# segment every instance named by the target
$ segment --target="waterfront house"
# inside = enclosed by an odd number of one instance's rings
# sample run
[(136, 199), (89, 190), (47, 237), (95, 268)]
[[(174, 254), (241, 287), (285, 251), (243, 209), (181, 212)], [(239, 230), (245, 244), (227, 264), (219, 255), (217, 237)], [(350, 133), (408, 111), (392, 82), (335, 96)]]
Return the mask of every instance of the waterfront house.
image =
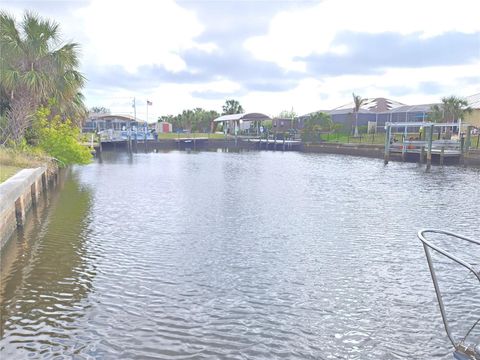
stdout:
[[(429, 114), (434, 103), (427, 104), (407, 105), (390, 99), (382, 98), (368, 98), (362, 105), (358, 113), (358, 126), (376, 130), (376, 132), (383, 132), (385, 124), (388, 122), (398, 123), (411, 122), (422, 122), (429, 121)], [(353, 127), (355, 122), (354, 110), (354, 104), (352, 102), (330, 110), (320, 110), (316, 112), (323, 112), (330, 115), (334, 123), (343, 125), (344, 130), (350, 131)], [(465, 123), (476, 126), (480, 126), (480, 94), (476, 94), (465, 98), (474, 111), (465, 117)], [(298, 126), (301, 130), (303, 122), (313, 113), (309, 113), (298, 117)]]
[(91, 113), (84, 124), (82, 130), (84, 132), (97, 132), (105, 130), (117, 130), (117, 131), (130, 129), (133, 130), (137, 129), (141, 129), (147, 126), (146, 121), (127, 115), (105, 114), (99, 114)]
[(280, 133), (289, 132), (296, 129), (297, 124), (297, 120), (293, 118), (273, 118), (272, 121), (272, 131)]
[(215, 132), (217, 124), (221, 123), (224, 131), (229, 134), (233, 134), (237, 135), (239, 131), (242, 132), (246, 132), (259, 133), (261, 126), (262, 121), (271, 120), (270, 116), (260, 113), (243, 113), (239, 114), (231, 114), (223, 115), (213, 120), (212, 128), (212, 132)]

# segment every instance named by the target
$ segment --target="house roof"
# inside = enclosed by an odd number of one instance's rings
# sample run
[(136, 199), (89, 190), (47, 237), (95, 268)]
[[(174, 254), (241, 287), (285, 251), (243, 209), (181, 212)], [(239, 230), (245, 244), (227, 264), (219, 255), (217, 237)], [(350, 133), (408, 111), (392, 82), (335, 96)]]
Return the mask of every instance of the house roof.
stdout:
[[(375, 112), (382, 112), (389, 111), (401, 106), (406, 105), (397, 101), (385, 98), (366, 98), (359, 109), (361, 109), (370, 111)], [(340, 106), (332, 110), (351, 110), (355, 107), (353, 102)]]
[(434, 104), (421, 104), (417, 105), (404, 105), (391, 110), (390, 112), (394, 113), (403, 112), (429, 112)]
[(134, 117), (130, 115), (109, 114), (90, 114), (88, 118), (90, 120), (115, 120), (120, 121), (133, 122), (135, 121), (139, 123), (146, 123), (146, 121)]
[(474, 109), (480, 109), (480, 93), (469, 96), (468, 96), (465, 98), (467, 101), (470, 107)]
[(241, 120), (250, 121), (255, 121), (268, 120), (272, 119), (268, 116), (264, 114), (258, 113), (244, 113), (240, 114), (233, 114), (223, 115), (213, 120), (214, 122), (233, 121)]

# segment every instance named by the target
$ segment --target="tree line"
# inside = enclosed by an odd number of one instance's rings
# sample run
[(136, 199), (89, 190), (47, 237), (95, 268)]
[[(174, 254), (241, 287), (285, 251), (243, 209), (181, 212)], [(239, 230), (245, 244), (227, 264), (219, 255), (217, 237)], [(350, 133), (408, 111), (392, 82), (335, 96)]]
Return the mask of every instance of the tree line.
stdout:
[(158, 119), (159, 123), (164, 121), (171, 123), (174, 132), (180, 131), (199, 132), (207, 133), (213, 130), (213, 120), (217, 118), (221, 115), (245, 113), (244, 109), (238, 100), (231, 99), (227, 99), (222, 108), (222, 114), (220, 114), (214, 110), (206, 110), (201, 108), (197, 108), (189, 110), (183, 110), (182, 113), (175, 115), (160, 116)]

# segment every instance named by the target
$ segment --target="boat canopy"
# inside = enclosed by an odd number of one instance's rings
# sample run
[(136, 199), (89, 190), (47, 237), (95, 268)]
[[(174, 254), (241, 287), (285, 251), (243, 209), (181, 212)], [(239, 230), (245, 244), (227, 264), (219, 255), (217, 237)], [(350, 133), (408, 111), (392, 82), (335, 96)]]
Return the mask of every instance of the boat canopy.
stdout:
[(272, 119), (268, 116), (264, 114), (260, 113), (244, 113), (240, 114), (233, 114), (223, 115), (213, 120), (214, 122), (235, 121), (243, 120), (244, 121), (259, 121), (268, 120)]

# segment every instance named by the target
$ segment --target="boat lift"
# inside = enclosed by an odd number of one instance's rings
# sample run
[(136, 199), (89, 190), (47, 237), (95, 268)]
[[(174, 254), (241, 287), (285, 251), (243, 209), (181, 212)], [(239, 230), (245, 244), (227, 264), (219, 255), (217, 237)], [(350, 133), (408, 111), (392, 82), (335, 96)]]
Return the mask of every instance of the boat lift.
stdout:
[(480, 246), (480, 241), (474, 240), (470, 238), (447, 231), (431, 229), (419, 230), (417, 236), (422, 241), (435, 290), (445, 330), (449, 339), (454, 347), (454, 358), (458, 360), (480, 360), (480, 338), (477, 344), (466, 343), (467, 339), (471, 332), (478, 326), (480, 327), (480, 318), (476, 321), (463, 338), (459, 340), (454, 338), (449, 325), (446, 314), (445, 307), (435, 271), (432, 261), (431, 250), (432, 250), (446, 257), (465, 268), (474, 275), (479, 282), (478, 285), (480, 285), (480, 268), (475, 269), (474, 265), (469, 263), (462, 259), (435, 245), (430, 241), (426, 239), (426, 234), (439, 234), (462, 240)]
[[(401, 154), (402, 160), (405, 160), (407, 154), (417, 154), (419, 159), (419, 163), (423, 163), (426, 157), (426, 168), (429, 172), (432, 162), (432, 154), (438, 155), (440, 159), (440, 164), (443, 165), (444, 158), (451, 157), (462, 159), (463, 155), (468, 152), (471, 145), (471, 132), (472, 126), (467, 124), (451, 123), (411, 122), (387, 122), (385, 125), (385, 144), (384, 163), (388, 164), (390, 158), (390, 154)], [(457, 128), (458, 140), (434, 140), (434, 129), (438, 129), (439, 133), (448, 129), (453, 133), (454, 128)], [(421, 129), (419, 138), (413, 139), (407, 139), (409, 132), (408, 130), (413, 128), (417, 133), (417, 129)], [(393, 134), (393, 129), (401, 129), (403, 134), (403, 140), (397, 143)], [(464, 133), (465, 138), (462, 137), (461, 129), (462, 125), (466, 132)]]

